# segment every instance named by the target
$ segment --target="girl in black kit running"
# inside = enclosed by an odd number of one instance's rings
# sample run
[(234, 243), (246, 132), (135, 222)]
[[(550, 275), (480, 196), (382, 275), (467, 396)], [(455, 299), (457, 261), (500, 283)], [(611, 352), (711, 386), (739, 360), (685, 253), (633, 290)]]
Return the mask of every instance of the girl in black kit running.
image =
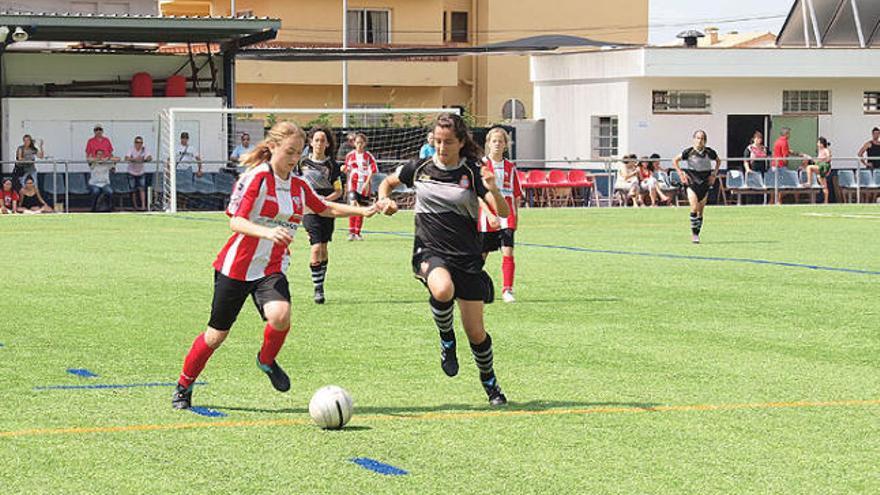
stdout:
[[(334, 158), (336, 152), (334, 134), (328, 129), (321, 127), (314, 127), (309, 134), (310, 153), (301, 159), (297, 168), (297, 174), (303, 177), (319, 196), (328, 202), (334, 202), (342, 196), (341, 168)], [(328, 262), (328, 243), (332, 241), (334, 226), (334, 219), (307, 213), (303, 220), (303, 225), (307, 230), (311, 247), (310, 262), (311, 275), (314, 286), (314, 301), (318, 304), (325, 303), (324, 282), (326, 277)]]
[[(703, 212), (707, 201), (710, 188), (714, 185), (721, 162), (715, 150), (706, 146), (707, 138), (706, 132), (698, 129), (693, 135), (693, 146), (686, 149), (673, 159), (673, 165), (677, 171), (682, 182), (687, 188), (688, 199), (691, 207), (690, 219), (692, 234), (692, 242), (696, 244), (700, 243), (700, 234), (703, 222)], [(689, 167), (683, 171), (679, 165), (681, 161), (685, 161)], [(713, 170), (712, 161), (716, 162)]]
[(455, 376), (459, 369), (453, 325), (453, 300), (457, 301), (463, 326), (478, 368), (482, 384), (492, 406), (505, 405), (507, 401), (497, 381), (493, 366), (492, 338), (484, 329), (483, 302), (491, 302), (491, 280), (483, 273), (482, 242), (477, 230), (478, 198), (483, 199), (501, 218), (509, 215), (509, 207), (499, 191), (492, 166), (481, 166), (481, 153), (462, 118), (453, 114), (440, 114), (433, 125), (433, 142), (436, 152), (434, 156), (409, 163), (384, 180), (379, 189), (377, 207), (389, 216), (397, 211), (397, 204), (388, 198), (392, 190), (402, 183), (415, 189), (415, 238), (412, 265), (416, 276), (426, 284), (430, 294), (430, 306), (441, 340), (441, 367), (448, 376)]

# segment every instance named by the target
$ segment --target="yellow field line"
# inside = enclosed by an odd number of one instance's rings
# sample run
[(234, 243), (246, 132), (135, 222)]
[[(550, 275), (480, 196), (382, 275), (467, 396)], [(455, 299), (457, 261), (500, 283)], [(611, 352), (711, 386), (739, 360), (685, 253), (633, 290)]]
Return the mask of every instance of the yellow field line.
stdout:
[[(880, 405), (880, 399), (875, 400), (853, 400), (816, 402), (812, 401), (718, 404), (655, 406), (651, 407), (609, 407), (527, 410), (491, 410), (460, 412), (431, 412), (422, 414), (400, 415), (377, 414), (356, 416), (359, 422), (402, 420), (455, 420), (494, 417), (546, 416), (631, 413), (748, 410), (837, 407), (870, 406)], [(0, 432), (0, 437), (46, 436), (50, 435), (179, 430), (190, 429), (304, 425), (312, 423), (308, 418), (289, 418), (245, 421), (198, 422), (96, 427), (81, 427), (34, 429)]]

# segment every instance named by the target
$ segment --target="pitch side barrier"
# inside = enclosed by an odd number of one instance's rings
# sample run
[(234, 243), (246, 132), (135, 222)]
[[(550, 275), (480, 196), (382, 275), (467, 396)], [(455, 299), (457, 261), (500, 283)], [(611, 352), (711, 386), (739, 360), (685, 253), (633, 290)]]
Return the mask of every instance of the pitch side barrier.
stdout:
[[(618, 166), (623, 162), (624, 158), (574, 159), (515, 159), (518, 169), (522, 171), (533, 169), (551, 170), (555, 169), (568, 170), (582, 170), (590, 174), (595, 180), (595, 189), (603, 194), (599, 199), (610, 205), (614, 194), (614, 185)], [(857, 203), (861, 203), (867, 194), (876, 194), (880, 188), (880, 170), (865, 166), (863, 162), (868, 159), (860, 157), (833, 157), (831, 174), (845, 179), (845, 183), (838, 183), (838, 187), (851, 190)], [(723, 180), (728, 177), (729, 164), (737, 164), (736, 169), (743, 170), (743, 162), (764, 162), (763, 168), (769, 172), (776, 169), (770, 164), (777, 160), (786, 160), (789, 168), (795, 164), (799, 167), (787, 169), (797, 172), (799, 176), (803, 173), (803, 165), (806, 160), (815, 160), (815, 157), (792, 156), (783, 158), (775, 158), (771, 157), (755, 159), (738, 157), (721, 157), (722, 165), (719, 174)], [(780, 191), (793, 190), (780, 174), (771, 172), (769, 183), (765, 183), (763, 173), (760, 179), (767, 191), (777, 197)], [(662, 170), (670, 184), (675, 186), (675, 171), (671, 158), (647, 159), (636, 157), (635, 162), (643, 161), (660, 162)], [(841, 171), (851, 171), (852, 175), (840, 176)], [(808, 187), (800, 188), (806, 190), (818, 187), (815, 183)], [(553, 187), (550, 183), (542, 187)]]

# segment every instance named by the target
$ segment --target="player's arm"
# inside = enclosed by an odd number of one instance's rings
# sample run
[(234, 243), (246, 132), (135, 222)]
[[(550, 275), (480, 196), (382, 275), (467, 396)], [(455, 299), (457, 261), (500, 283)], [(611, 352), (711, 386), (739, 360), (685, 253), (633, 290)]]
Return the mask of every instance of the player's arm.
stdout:
[(398, 207), (395, 201), (390, 198), (392, 191), (402, 183), (399, 177), (399, 172), (394, 173), (386, 176), (380, 184), (378, 190), (378, 196), (376, 205), (383, 214), (388, 215), (392, 215), (398, 211)]
[(279, 226), (272, 228), (259, 225), (242, 216), (233, 216), (230, 220), (230, 227), (234, 232), (253, 237), (269, 240), (276, 244), (285, 245), (289, 245), (293, 238), (285, 227)]
[(318, 214), (319, 216), (333, 218), (358, 216), (368, 218), (373, 216), (378, 210), (376, 204), (368, 207), (356, 206), (330, 202), (326, 204), (326, 208)]
[(868, 166), (869, 166), (867, 159), (865, 159), (865, 155), (871, 143), (870, 141), (866, 141), (860, 149), (857, 154), (857, 156), (861, 158), (861, 163), (867, 167)]
[(680, 154), (673, 158), (672, 164), (676, 171), (683, 185), (687, 185), (688, 180), (686, 174), (685, 175), (680, 167), (680, 162), (682, 159), (682, 155)]
[(500, 228), (500, 223), (499, 219), (489, 207), (487, 203), (481, 198), (478, 198), (479, 205), (483, 212), (486, 217), (487, 222), (491, 228), (496, 229)]
[(343, 188), (341, 180), (341, 168), (336, 161), (331, 159), (332, 165), (330, 180), (332, 183), (334, 188), (334, 192), (326, 196), (325, 199), (326, 201), (330, 202), (334, 201), (342, 196), (343, 192)]

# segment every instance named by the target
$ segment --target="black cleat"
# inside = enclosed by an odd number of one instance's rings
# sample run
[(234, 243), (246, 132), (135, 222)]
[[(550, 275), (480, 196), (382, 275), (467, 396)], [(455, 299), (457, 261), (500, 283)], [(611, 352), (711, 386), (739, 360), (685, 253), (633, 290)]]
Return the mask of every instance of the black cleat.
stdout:
[(491, 406), (502, 406), (507, 404), (507, 398), (503, 393), (495, 378), (493, 378), (486, 382), (483, 382), (483, 386), (487, 394), (489, 402)]
[(450, 377), (453, 377), (457, 375), (459, 370), (459, 365), (456, 352), (456, 347), (454, 343), (450, 346), (446, 347), (441, 339), (441, 367), (445, 374)]
[(324, 304), (325, 302), (325, 296), (323, 290), (320, 290), (316, 289), (314, 293), (314, 302), (317, 304)]
[(172, 408), (179, 410), (191, 409), (192, 393), (192, 386), (186, 388), (179, 384), (178, 383), (172, 396)]
[(288, 376), (275, 360), (271, 365), (262, 364), (259, 359), (259, 352), (257, 355), (257, 365), (261, 370), (267, 374), (274, 388), (280, 392), (287, 392), (290, 388), (290, 381)]

